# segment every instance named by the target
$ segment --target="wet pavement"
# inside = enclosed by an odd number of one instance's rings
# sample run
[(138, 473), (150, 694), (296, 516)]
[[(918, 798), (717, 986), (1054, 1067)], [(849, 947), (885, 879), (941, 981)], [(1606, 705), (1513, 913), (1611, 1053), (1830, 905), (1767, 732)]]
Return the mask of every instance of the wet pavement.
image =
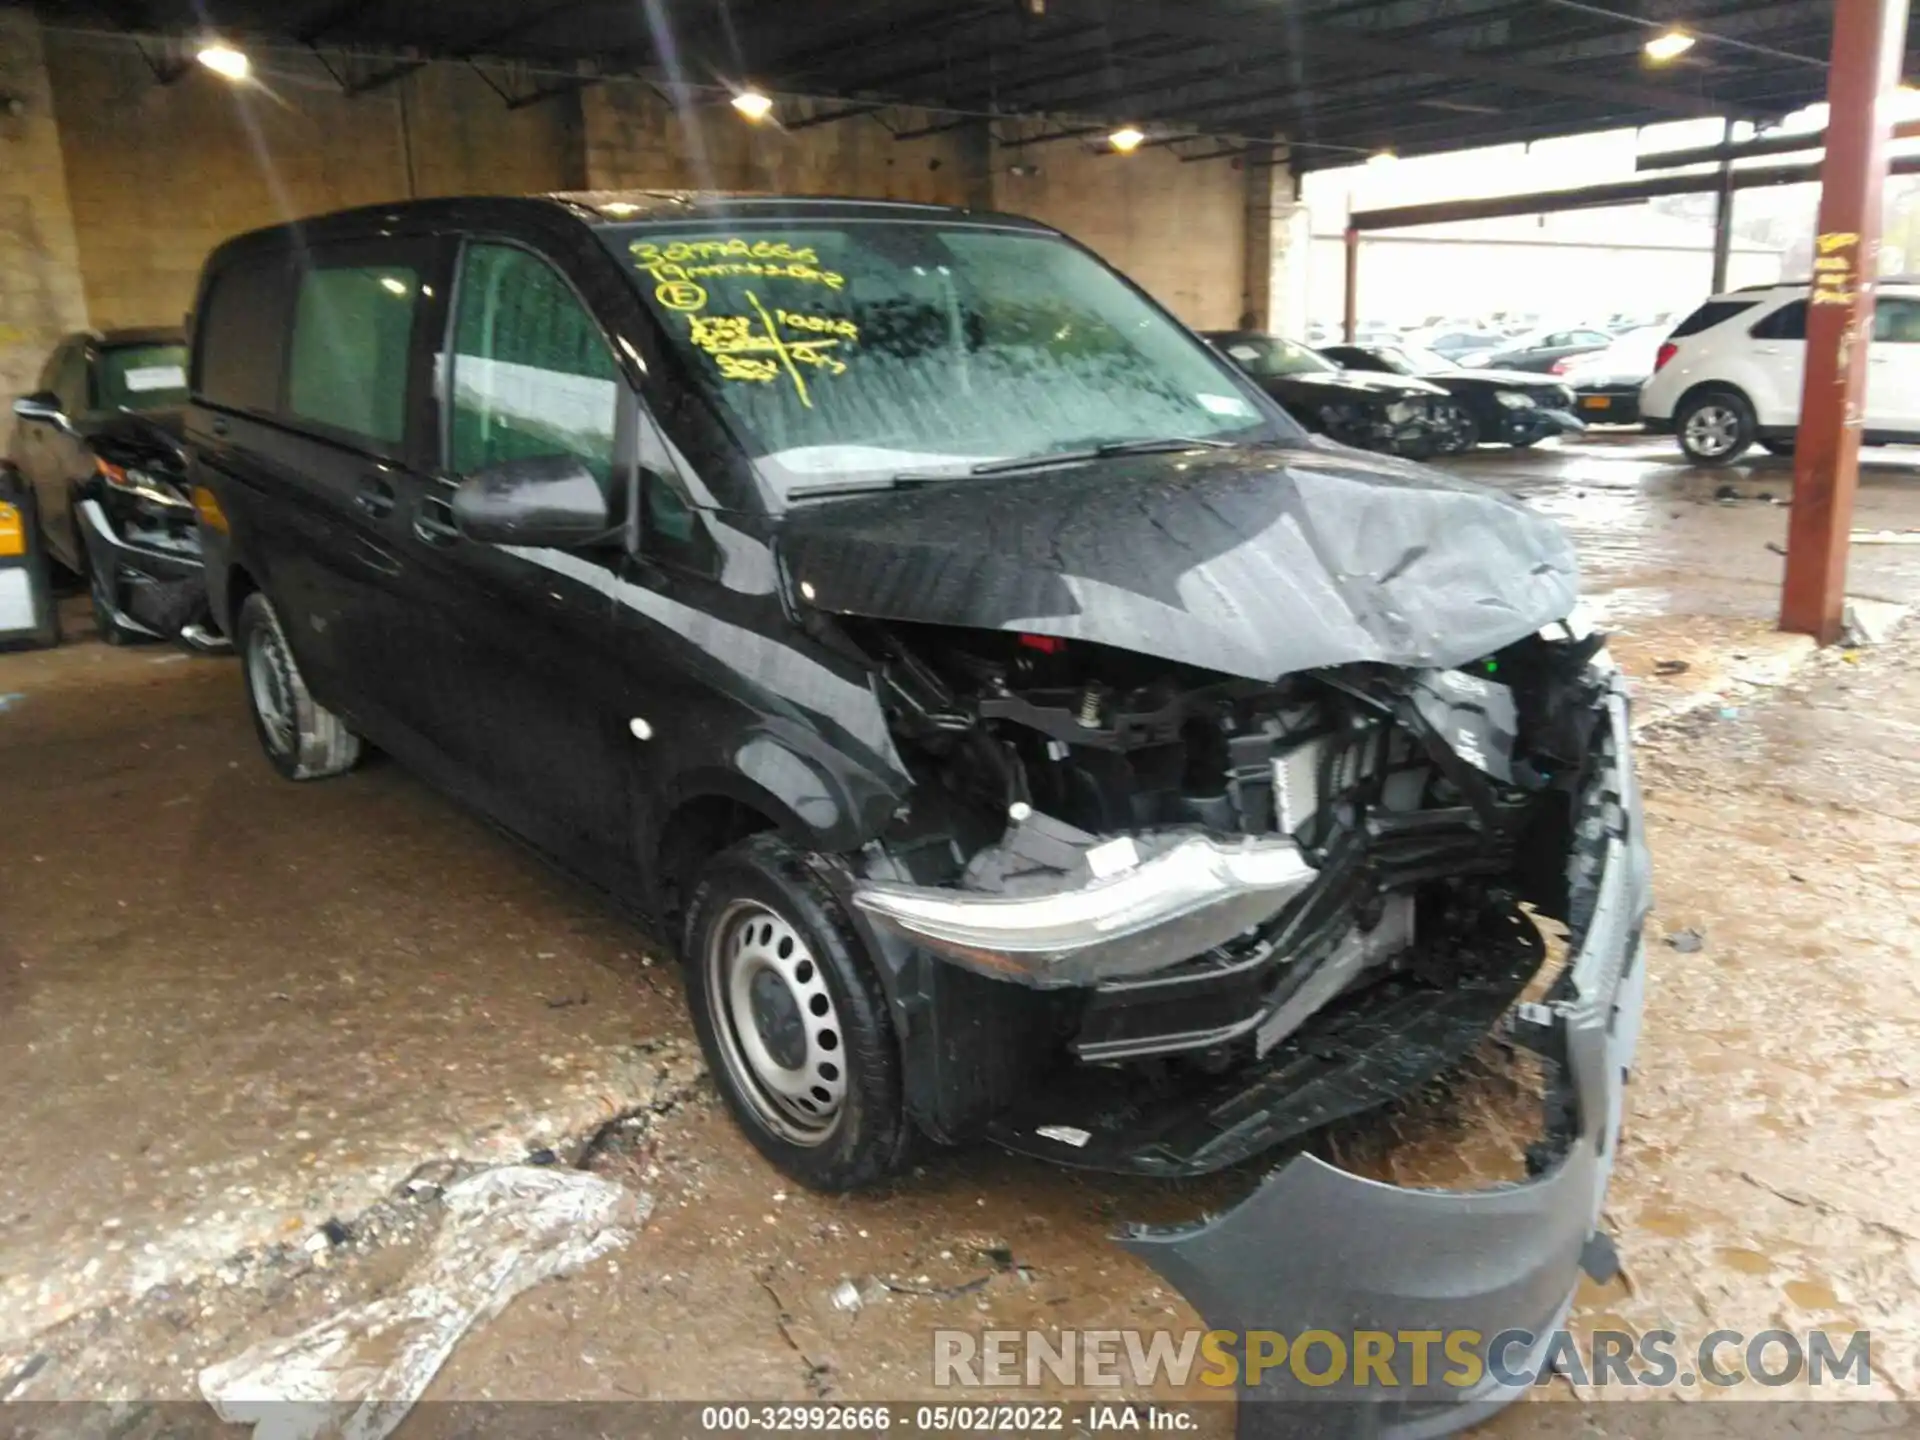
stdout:
[[(1235, 1183), (1170, 1187), (1076, 1177), (986, 1150), (940, 1155), (887, 1192), (829, 1200), (787, 1185), (737, 1136), (700, 1074), (674, 966), (629, 920), (385, 762), (326, 785), (287, 786), (257, 756), (232, 661), (84, 642), (0, 661), (0, 1107), (10, 1118), (0, 1179), (0, 1398), (189, 1397), (197, 1368), (391, 1284), (435, 1219), (429, 1179), (554, 1148), (564, 1161), (611, 1119), (592, 1164), (655, 1195), (654, 1219), (629, 1247), (571, 1280), (538, 1288), (466, 1340), (432, 1386), (435, 1398), (926, 1398), (935, 1329), (1189, 1328), (1198, 1320), (1174, 1292), (1103, 1238), (1119, 1220), (1192, 1217)], [(1792, 473), (1784, 460), (1704, 472), (1674, 464), (1671, 442), (1609, 435), (1560, 449), (1480, 453), (1457, 468), (1520, 494), (1571, 527), (1594, 606), (1637, 686), (1658, 907), (1650, 925), (1648, 1013), (1607, 1220), (1624, 1259), (1623, 1279), (1582, 1292), (1577, 1328), (1872, 1330), (1875, 1397), (1911, 1396), (1920, 1385), (1920, 1206), (1908, 1181), (1920, 1144), (1920, 625), (1878, 649), (1818, 655), (1772, 630)], [(1418, 1183), (1492, 1182), (1517, 1151), (1519, 1085), (1497, 1057), (1342, 1142), (1383, 1154), (1395, 1178)], [(1920, 456), (1886, 451), (1862, 475), (1858, 528), (1920, 531)], [(1920, 602), (1920, 547), (1856, 545), (1853, 593)], [(1557, 1381), (1543, 1398), (1612, 1393)]]

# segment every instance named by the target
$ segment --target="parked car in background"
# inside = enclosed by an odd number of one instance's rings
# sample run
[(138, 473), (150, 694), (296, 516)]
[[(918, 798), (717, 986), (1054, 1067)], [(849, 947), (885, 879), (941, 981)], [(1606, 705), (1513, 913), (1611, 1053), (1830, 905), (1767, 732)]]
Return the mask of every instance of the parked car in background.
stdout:
[(1464, 355), (1490, 351), (1506, 343), (1506, 337), (1499, 330), (1442, 326), (1413, 330), (1398, 338), (1404, 345), (1433, 352), (1458, 363)]
[(1458, 448), (1455, 437), (1461, 416), (1443, 388), (1425, 381), (1400, 376), (1346, 371), (1308, 347), (1282, 337), (1251, 331), (1211, 332), (1205, 337), (1306, 428), (1355, 447), (1423, 459)]
[(69, 334), (45, 361), (35, 392), (13, 402), (14, 425), (7, 461), (33, 488), (46, 550), (55, 560), (86, 581), (98, 632), (109, 643), (180, 636), (204, 647), (219, 642), (206, 625), (207, 611), (195, 514), (188, 493), (181, 439), (181, 409), (187, 396), (186, 343), (178, 329), (142, 329)]
[(1440, 453), (1460, 453), (1489, 441), (1524, 449), (1552, 436), (1580, 432), (1584, 426), (1574, 413), (1574, 396), (1567, 386), (1531, 373), (1464, 369), (1439, 354), (1406, 346), (1329, 345), (1319, 353), (1350, 372), (1393, 374), (1421, 379), (1445, 389), (1462, 412), (1450, 428)]
[(1484, 350), (1471, 352), (1457, 357), (1462, 364), (1470, 367), (1545, 372), (1554, 372), (1559, 363), (1576, 356), (1605, 348), (1613, 339), (1609, 333), (1593, 327), (1561, 327), (1536, 330)]
[(1640, 390), (1653, 371), (1658, 349), (1667, 334), (1667, 327), (1656, 325), (1627, 330), (1605, 349), (1577, 357), (1559, 377), (1574, 391), (1576, 412), (1588, 423), (1630, 425), (1640, 421)]
[[(1683, 452), (1696, 463), (1714, 465), (1732, 462), (1756, 443), (1777, 454), (1791, 454), (1799, 418), (1806, 349), (1807, 285), (1802, 282), (1738, 290), (1710, 298), (1675, 327), (1656, 351), (1654, 372), (1640, 393), (1640, 413), (1649, 430), (1675, 434)], [(1877, 285), (1862, 439), (1869, 445), (1920, 443), (1920, 284), (1888, 280)]]

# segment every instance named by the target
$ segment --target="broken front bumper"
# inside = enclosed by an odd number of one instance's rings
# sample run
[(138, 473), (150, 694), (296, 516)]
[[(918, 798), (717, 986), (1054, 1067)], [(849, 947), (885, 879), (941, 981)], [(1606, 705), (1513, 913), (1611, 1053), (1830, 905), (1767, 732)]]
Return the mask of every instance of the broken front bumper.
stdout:
[(102, 582), (101, 598), (120, 627), (156, 638), (170, 638), (206, 610), (204, 571), (190, 512), (184, 522), (156, 505), (117, 504), (112, 515), (100, 499), (88, 497), (76, 505), (88, 568)]
[[(1582, 1268), (1610, 1274), (1612, 1249), (1596, 1231), (1620, 1125), (1623, 1091), (1637, 1035), (1645, 968), (1641, 929), (1650, 900), (1649, 867), (1628, 743), (1624, 694), (1616, 687), (1608, 702), (1617, 758), (1605, 785), (1604, 833), (1584, 838), (1602, 852), (1592, 916), (1547, 1004), (1520, 1006), (1513, 1037), (1553, 1061), (1571, 1101), (1568, 1129), (1543, 1171), (1526, 1182), (1467, 1192), (1406, 1189), (1348, 1174), (1306, 1154), (1287, 1162), (1237, 1207), (1196, 1226), (1135, 1229), (1121, 1240), (1185, 1293), (1212, 1329), (1275, 1331), (1291, 1339), (1309, 1330), (1330, 1331), (1352, 1350), (1356, 1332), (1472, 1332), (1477, 1372), (1440, 1363), (1437, 1342), (1427, 1384), (1414, 1385), (1408, 1364), (1391, 1367), (1396, 1382), (1355, 1387), (1351, 1370), (1335, 1385), (1305, 1385), (1287, 1365), (1264, 1370), (1255, 1388), (1241, 1392), (1242, 1435), (1305, 1425), (1320, 1432), (1429, 1436), (1462, 1428), (1524, 1393), (1569, 1305)], [(1325, 1369), (1325, 1350), (1307, 1373)]]

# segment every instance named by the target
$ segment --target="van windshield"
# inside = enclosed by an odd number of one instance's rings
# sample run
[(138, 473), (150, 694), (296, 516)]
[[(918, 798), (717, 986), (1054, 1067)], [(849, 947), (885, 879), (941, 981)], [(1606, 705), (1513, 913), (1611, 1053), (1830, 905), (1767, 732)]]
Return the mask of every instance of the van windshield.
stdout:
[(784, 224), (721, 222), (708, 227), (636, 225), (602, 231), (636, 274), (665, 331), (736, 426), (767, 480), (780, 494), (904, 475), (963, 477), (979, 464), (1175, 437), (1225, 443), (1291, 438), (1298, 432), (1259, 401), (1222, 361), (1089, 254), (1050, 235), (935, 223), (807, 220)]

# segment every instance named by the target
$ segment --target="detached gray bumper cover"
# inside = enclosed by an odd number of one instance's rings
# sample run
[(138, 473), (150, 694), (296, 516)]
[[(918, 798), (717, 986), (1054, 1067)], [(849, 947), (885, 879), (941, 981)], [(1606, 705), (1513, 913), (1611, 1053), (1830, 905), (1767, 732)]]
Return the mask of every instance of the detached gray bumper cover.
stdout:
[(1524, 1387), (1500, 1379), (1531, 1372), (1569, 1307), (1613, 1165), (1623, 1087), (1637, 1037), (1645, 968), (1640, 930), (1650, 897), (1649, 867), (1629, 754), (1624, 701), (1616, 694), (1609, 706), (1623, 750), (1619, 770), (1620, 832), (1608, 839), (1595, 912), (1570, 971), (1570, 986), (1546, 1017), (1532, 1016), (1553, 1048), (1563, 1046), (1579, 1129), (1553, 1167), (1535, 1180), (1474, 1193), (1405, 1189), (1353, 1176), (1305, 1155), (1282, 1167), (1236, 1208), (1199, 1226), (1138, 1230), (1120, 1241), (1175, 1283), (1214, 1328), (1274, 1330), (1291, 1337), (1309, 1329), (1332, 1330), (1351, 1346), (1353, 1331), (1475, 1330), (1488, 1342), (1507, 1331), (1527, 1331), (1534, 1343), (1511, 1342), (1473, 1388), (1448, 1388), (1436, 1346), (1428, 1386), (1413, 1387), (1404, 1350), (1393, 1368), (1400, 1387), (1338, 1385), (1315, 1389), (1298, 1385), (1288, 1368), (1266, 1369), (1256, 1390), (1241, 1392), (1241, 1433), (1303, 1423), (1322, 1431), (1419, 1436), (1459, 1430), (1515, 1398)]

